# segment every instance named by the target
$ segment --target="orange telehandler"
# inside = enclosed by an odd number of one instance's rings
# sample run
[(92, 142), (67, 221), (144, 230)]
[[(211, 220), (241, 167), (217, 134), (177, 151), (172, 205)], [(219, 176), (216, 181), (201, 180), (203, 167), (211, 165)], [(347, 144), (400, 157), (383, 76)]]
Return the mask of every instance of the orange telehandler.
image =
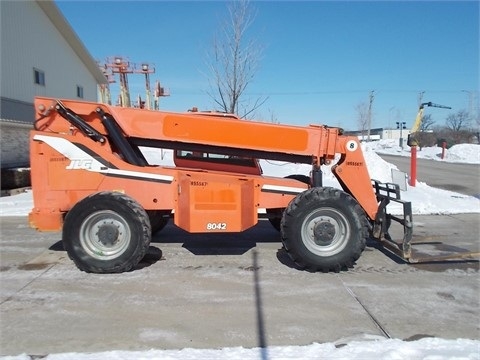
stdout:
[[(37, 97), (35, 103), (36, 118), (30, 139), (31, 169), (34, 207), (29, 215), (30, 226), (42, 231), (62, 231), (62, 241), (69, 256), (82, 271), (98, 273), (122, 272), (132, 270), (147, 252), (153, 232), (160, 231), (171, 217), (176, 226), (193, 233), (220, 232), (240, 232), (256, 225), (260, 217), (267, 217), (273, 226), (279, 230), (284, 248), (297, 265), (310, 271), (338, 271), (352, 267), (365, 248), (367, 237), (375, 238), (405, 259), (411, 260), (412, 218), (411, 204), (400, 199), (398, 186), (371, 181), (358, 138), (342, 135), (342, 129), (324, 126), (291, 126), (241, 120), (233, 115), (202, 112), (175, 113), (116, 107), (97, 103)], [(294, 174), (285, 178), (263, 176), (258, 159), (266, 159), (311, 164), (312, 168), (310, 176)], [(142, 146), (174, 150), (175, 167), (150, 165), (141, 151)], [(322, 186), (321, 165), (334, 162), (336, 153), (341, 156), (331, 169), (344, 190)], [(388, 233), (392, 220), (403, 226), (403, 238), (400, 243), (393, 242)], [(399, 217), (388, 214), (385, 208), (392, 200), (403, 205), (403, 215)]]

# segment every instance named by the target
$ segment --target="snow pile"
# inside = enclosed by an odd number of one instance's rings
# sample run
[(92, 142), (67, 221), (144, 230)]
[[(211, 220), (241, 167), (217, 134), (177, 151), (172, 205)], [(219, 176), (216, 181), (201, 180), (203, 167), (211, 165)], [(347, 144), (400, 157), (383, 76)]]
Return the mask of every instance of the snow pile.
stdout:
[[(390, 360), (405, 359), (432, 359), (439, 360), (456, 359), (469, 360), (480, 359), (480, 341), (463, 339), (449, 340), (434, 338), (425, 338), (417, 341), (409, 342), (396, 339), (326, 343), (320, 344), (316, 343), (306, 346), (277, 346), (261, 348), (246, 349), (242, 347), (215, 349), (197, 349), (187, 348), (179, 350), (152, 350), (140, 352), (128, 351), (112, 351), (96, 353), (73, 353), (53, 354), (41, 358), (47, 360), (129, 360), (133, 359), (152, 360), (172, 360), (176, 359), (187, 360), (196, 360), (200, 359), (217, 360), (227, 359), (231, 360), (284, 359), (336, 359), (355, 360), (378, 359)], [(0, 358), (4, 360), (32, 360), (28, 355), (19, 355)]]
[(139, 147), (142, 153), (146, 159), (149, 164), (154, 165), (170, 166), (174, 166), (173, 154), (173, 150), (169, 149), (163, 149), (144, 147)]
[[(444, 159), (441, 158), (442, 152), (442, 148), (437, 146), (421, 148), (417, 148), (417, 158), (429, 159), (439, 161), (455, 163), (480, 164), (480, 144), (457, 144), (448, 149), (445, 149), (445, 154)], [(410, 148), (406, 144), (402, 149), (399, 145), (398, 139), (386, 139), (384, 140), (376, 141), (363, 144), (364, 149), (375, 151), (376, 153), (383, 154), (411, 157)]]
[(396, 166), (383, 160), (377, 153), (370, 149), (366, 146), (362, 146), (365, 160), (367, 165), (368, 170), (371, 178), (383, 182), (392, 182), (392, 170), (399, 170)]
[(363, 149), (372, 150), (376, 152), (394, 155), (399, 155), (404, 151), (399, 145), (399, 139), (385, 139), (385, 140), (366, 142), (362, 143)]
[(453, 146), (447, 150), (446, 161), (455, 162), (459, 162), (476, 164), (480, 164), (480, 145), (466, 144), (459, 144)]
[(26, 192), (11, 196), (0, 197), (0, 216), (27, 216), (33, 207), (32, 190), (27, 190)]
[[(401, 191), (401, 199), (412, 203), (412, 212), (417, 215), (438, 214), (473, 213), (480, 212), (480, 200), (474, 197), (460, 194), (453, 192), (431, 187), (423, 182), (417, 182), (415, 187), (411, 187), (405, 180), (406, 191)], [(383, 182), (392, 182), (392, 170), (399, 170), (396, 166), (385, 161), (378, 155), (370, 145), (363, 145), (364, 155), (368, 170), (371, 178)], [(399, 215), (403, 213), (402, 204), (392, 202), (388, 207), (388, 212), (395, 215)], [(475, 152), (477, 145), (468, 145), (467, 143), (466, 148), (474, 150), (464, 152), (467, 156)]]

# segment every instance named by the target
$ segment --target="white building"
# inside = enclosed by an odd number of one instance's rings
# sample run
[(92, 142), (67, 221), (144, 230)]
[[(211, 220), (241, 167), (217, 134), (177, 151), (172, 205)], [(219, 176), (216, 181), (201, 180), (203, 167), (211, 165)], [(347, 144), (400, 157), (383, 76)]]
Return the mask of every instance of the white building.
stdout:
[[(393, 129), (375, 128), (370, 130), (370, 141), (375, 141), (383, 139), (398, 139), (398, 140), (402, 139), (406, 142), (407, 137), (410, 133), (410, 129)], [(346, 134), (351, 135), (357, 136), (361, 141), (367, 141), (368, 136), (366, 135), (367, 131), (366, 130), (362, 131), (360, 129), (356, 131), (347, 131)]]
[(383, 129), (381, 135), (381, 139), (399, 139), (401, 138), (406, 139), (410, 133), (410, 129), (405, 129), (401, 130), (397, 129)]
[(81, 99), (88, 101), (97, 101), (97, 85), (106, 83), (106, 79), (94, 60), (59, 10), (53, 1), (0, 1), (0, 17), (1, 50), (0, 73), (1, 82), (0, 97), (1, 168), (29, 165), (28, 132), (32, 127), (34, 118), (33, 97), (38, 96), (46, 96), (62, 98)]

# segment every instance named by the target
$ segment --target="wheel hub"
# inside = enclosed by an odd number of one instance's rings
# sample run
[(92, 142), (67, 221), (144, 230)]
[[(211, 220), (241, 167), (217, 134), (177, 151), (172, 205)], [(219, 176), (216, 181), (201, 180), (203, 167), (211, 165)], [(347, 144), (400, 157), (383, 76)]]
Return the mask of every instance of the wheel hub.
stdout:
[(116, 258), (125, 252), (129, 245), (132, 234), (129, 224), (124, 217), (113, 211), (109, 210), (100, 210), (89, 215), (83, 222), (80, 228), (79, 233), (81, 245), (85, 252), (94, 258), (100, 260), (107, 260)]
[(350, 226), (343, 213), (334, 208), (328, 207), (316, 209), (306, 216), (305, 220), (302, 223), (302, 232), (301, 234), (303, 243), (307, 249), (316, 255), (324, 257), (335, 255), (344, 249), (350, 236)]
[(335, 237), (336, 231), (334, 225), (327, 221), (320, 221), (315, 224), (313, 230), (313, 239), (316, 244), (320, 246), (325, 246), (330, 245)]
[(101, 225), (100, 225), (97, 233), (98, 239), (104, 246), (113, 246), (117, 241), (119, 236), (119, 232), (118, 227), (113, 224), (103, 224)]

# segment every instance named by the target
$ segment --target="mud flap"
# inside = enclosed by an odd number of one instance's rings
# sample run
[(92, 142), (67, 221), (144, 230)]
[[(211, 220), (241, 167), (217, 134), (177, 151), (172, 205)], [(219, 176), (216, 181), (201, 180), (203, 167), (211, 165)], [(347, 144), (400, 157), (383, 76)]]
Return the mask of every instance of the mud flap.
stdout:
[[(372, 186), (373, 186), (379, 203), (377, 215), (373, 223), (372, 232), (372, 237), (376, 240), (386, 249), (409, 263), (415, 263), (436, 262), (452, 260), (472, 260), (480, 257), (480, 252), (456, 252), (438, 256), (421, 254), (415, 251), (412, 243), (413, 229), (412, 207), (410, 202), (401, 200), (399, 185), (391, 183), (382, 183), (376, 180), (372, 180)], [(392, 239), (389, 232), (392, 221), (399, 223), (403, 228), (403, 239), (400, 241)], [(401, 204), (403, 208), (403, 214), (400, 216), (395, 216), (387, 213), (387, 206), (391, 201)]]

